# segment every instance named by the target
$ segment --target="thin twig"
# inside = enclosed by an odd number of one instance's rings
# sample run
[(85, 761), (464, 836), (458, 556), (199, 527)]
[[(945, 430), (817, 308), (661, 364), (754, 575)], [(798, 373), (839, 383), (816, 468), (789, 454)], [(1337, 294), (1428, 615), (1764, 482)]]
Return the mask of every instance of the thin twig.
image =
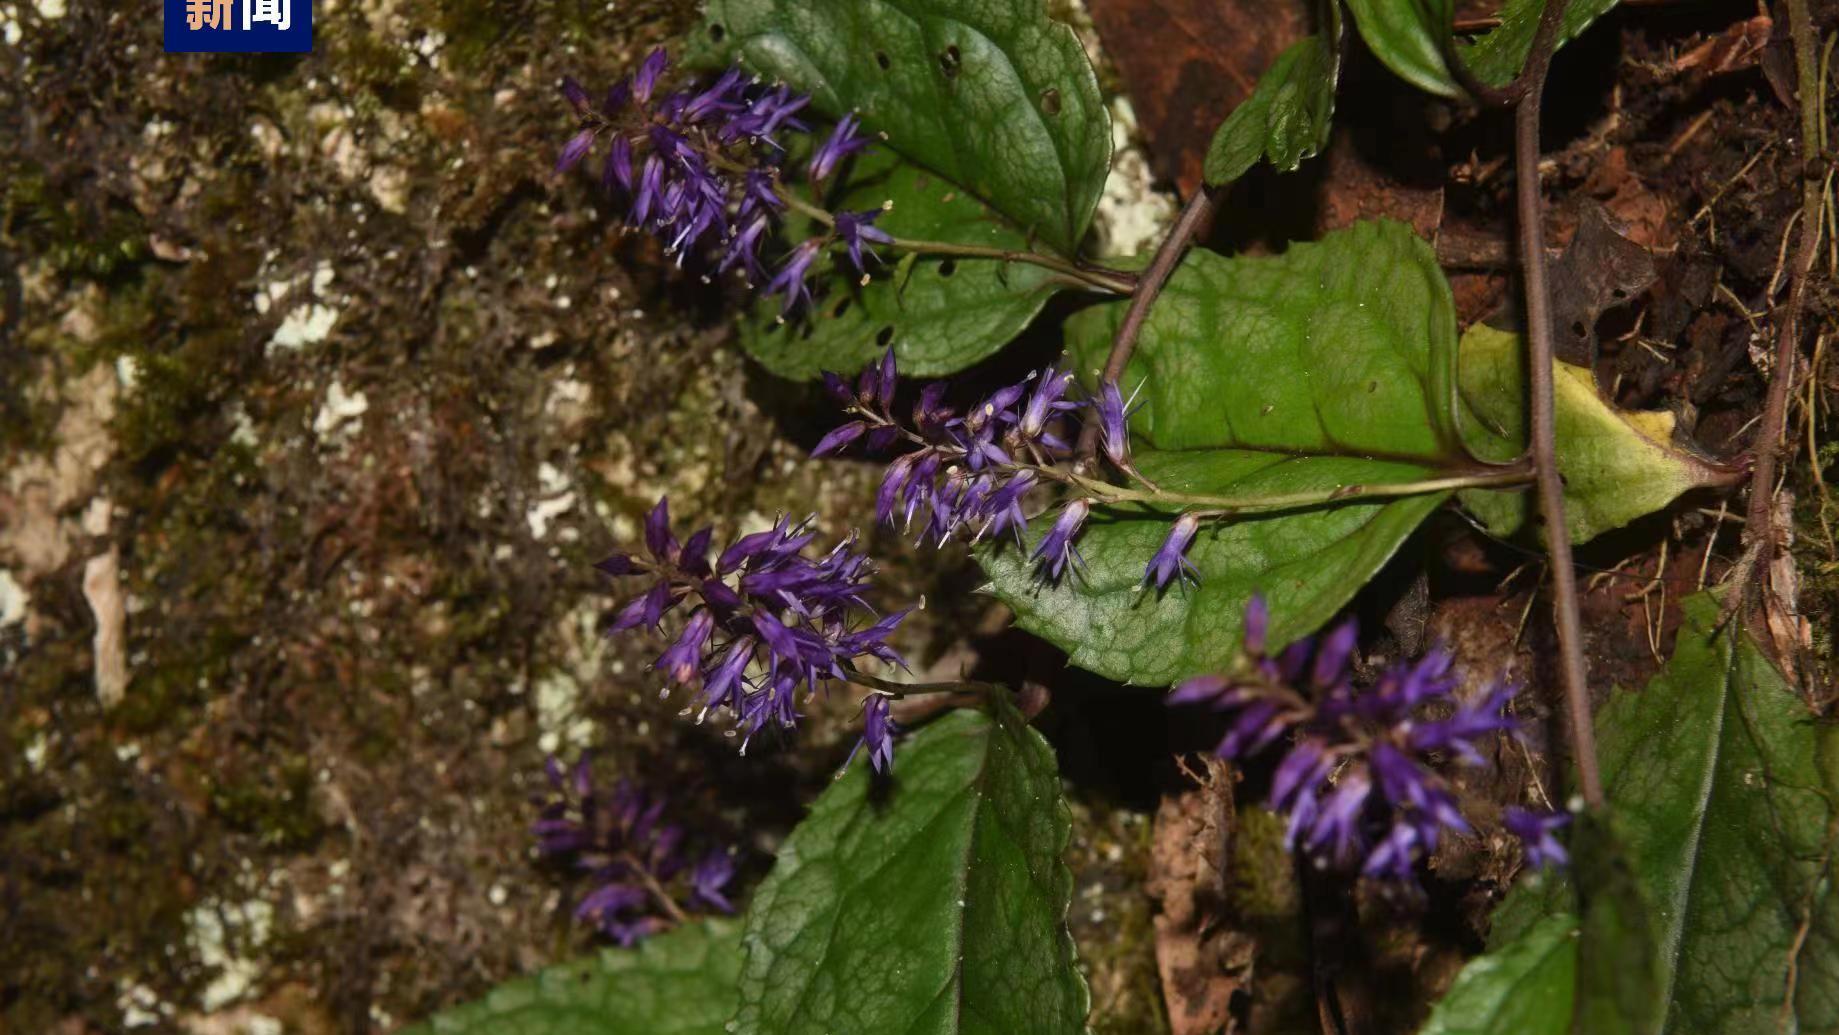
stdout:
[(1761, 573), (1769, 570), (1768, 560), (1777, 543), (1774, 501), (1775, 483), (1799, 343), (1801, 318), (1810, 274), (1816, 260), (1822, 223), (1820, 181), (1814, 173), (1821, 131), (1818, 103), (1821, 87), (1817, 69), (1815, 32), (1807, 0), (1787, 0), (1790, 35), (1795, 53), (1801, 128), (1800, 154), (1803, 191), (1800, 234), (1788, 296), (1779, 321), (1773, 368), (1759, 434), (1754, 449), (1755, 460), (1745, 532), (1745, 551), (1734, 574), (1735, 587), (1731, 599), (1744, 609), (1751, 628), (1761, 629)]
[(1604, 797), (1595, 747), (1584, 660), (1576, 578), (1555, 443), (1554, 390), (1554, 349), (1544, 247), (1542, 194), (1539, 167), (1539, 136), (1541, 100), (1565, 0), (1547, 0), (1533, 51), (1517, 83), (1525, 84), (1516, 104), (1515, 132), (1516, 197), (1528, 326), (1531, 443), (1548, 554), (1563, 683), (1582, 798), (1592, 810), (1603, 807)]
[[(1136, 285), (1129, 273), (1095, 267), (1039, 252), (997, 248), (894, 236), (887, 245), (894, 250), (949, 257), (980, 258), (1036, 265), (1059, 274), (1074, 283), (1093, 290), (1121, 295), (1131, 293)], [(782, 189), (777, 194), (792, 209), (826, 227), (835, 227), (835, 216), (827, 210), (798, 198), (794, 192)]]
[[(1137, 279), (1130, 301), (1112, 344), (1102, 375), (1103, 382), (1117, 382), (1122, 378), (1142, 327), (1168, 279), (1192, 242), (1211, 221), (1216, 202), (1215, 188), (1202, 186), (1189, 200), (1174, 225), (1161, 243), (1150, 265)], [(1089, 469), (1097, 450), (1099, 427), (1098, 421), (1088, 421), (1081, 432), (1076, 453), (1078, 468)]]

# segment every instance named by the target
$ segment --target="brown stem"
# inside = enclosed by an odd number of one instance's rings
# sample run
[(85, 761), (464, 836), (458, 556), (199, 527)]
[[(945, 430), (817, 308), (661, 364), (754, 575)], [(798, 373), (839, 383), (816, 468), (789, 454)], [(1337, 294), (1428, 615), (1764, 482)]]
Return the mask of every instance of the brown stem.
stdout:
[(1561, 673), (1582, 797), (1593, 810), (1605, 803), (1595, 748), (1584, 661), (1576, 579), (1563, 497), (1564, 485), (1556, 459), (1554, 406), (1554, 350), (1543, 231), (1539, 136), (1541, 100), (1556, 35), (1545, 31), (1566, 0), (1547, 0), (1539, 38), (1518, 81), (1526, 83), (1516, 106), (1515, 129), (1516, 200), (1528, 326), (1531, 443), (1551, 574)]
[(1774, 490), (1797, 354), (1808, 280), (1818, 254), (1822, 213), (1822, 193), (1813, 169), (1820, 152), (1820, 129), (1817, 99), (1821, 86), (1815, 60), (1815, 32), (1807, 0), (1787, 0), (1790, 34), (1795, 54), (1802, 140), (1800, 149), (1803, 195), (1800, 235), (1791, 276), (1789, 295), (1779, 322), (1773, 368), (1755, 453), (1745, 533), (1746, 551), (1738, 570), (1733, 598), (1744, 607), (1753, 626), (1759, 619), (1761, 578), (1776, 544)]
[[(1116, 382), (1122, 377), (1142, 328), (1154, 303), (1188, 247), (1211, 221), (1216, 201), (1214, 188), (1203, 186), (1190, 198), (1176, 222), (1160, 245), (1150, 265), (1137, 279), (1129, 304), (1115, 337), (1102, 374), (1102, 382)], [(1089, 468), (1097, 450), (1099, 429), (1098, 421), (1087, 421), (1081, 432), (1076, 451), (1077, 467)]]

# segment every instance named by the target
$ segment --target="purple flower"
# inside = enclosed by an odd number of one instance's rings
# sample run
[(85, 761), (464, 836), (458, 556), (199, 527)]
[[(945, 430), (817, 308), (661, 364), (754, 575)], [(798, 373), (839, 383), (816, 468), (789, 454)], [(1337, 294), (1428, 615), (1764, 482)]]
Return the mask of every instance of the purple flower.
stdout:
[(1198, 572), (1185, 555), (1198, 530), (1198, 517), (1185, 513), (1175, 521), (1163, 543), (1147, 564), (1143, 585), (1154, 584), (1158, 590), (1164, 589), (1175, 579), (1198, 580)]
[[(1203, 706), (1231, 717), (1217, 752), (1243, 763), (1288, 736), (1290, 744), (1272, 773), (1269, 807), (1289, 817), (1287, 840), (1313, 854), (1319, 864), (1358, 869), (1367, 876), (1408, 881), (1418, 860), (1436, 849), (1444, 832), (1468, 833), (1471, 829), (1450, 786), (1432, 762), (1449, 754), (1466, 761), (1481, 761), (1481, 740), (1515, 729), (1502, 713), (1512, 689), (1496, 690), (1469, 701), (1457, 700), (1450, 656), (1439, 647), (1417, 660), (1394, 663), (1366, 689), (1356, 688), (1351, 666), (1357, 644), (1357, 627), (1349, 619), (1316, 640), (1299, 640), (1275, 659), (1265, 655), (1269, 613), (1261, 597), (1247, 603), (1244, 647), (1248, 660), (1238, 672), (1197, 677), (1182, 684), (1166, 699), (1171, 706)], [(1550, 857), (1540, 831), (1525, 818), (1510, 818), (1541, 859)]]
[(650, 52), (630, 81), (630, 94), (638, 103), (643, 104), (649, 101), (659, 80), (670, 65), (669, 55), (664, 48), (660, 47)]
[(591, 127), (580, 131), (566, 143), (559, 156), (555, 166), (555, 172), (559, 174), (567, 172), (580, 162), (594, 142), (595, 132)]
[(686, 624), (678, 640), (659, 657), (653, 668), (666, 673), (673, 682), (686, 685), (698, 673), (702, 658), (702, 650), (713, 628), (713, 616), (708, 609), (697, 609)]
[(1098, 395), (1091, 400), (1095, 418), (1099, 421), (1101, 445), (1108, 458), (1117, 466), (1124, 469), (1130, 469), (1130, 456), (1128, 430), (1128, 419), (1133, 410), (1131, 402), (1125, 400), (1118, 385), (1110, 380), (1102, 384)]
[(870, 144), (870, 139), (857, 132), (858, 124), (857, 116), (852, 113), (843, 117), (837, 124), (828, 138), (815, 152), (808, 167), (808, 175), (812, 181), (823, 181), (831, 175), (844, 159), (853, 154), (865, 150)]
[(811, 297), (807, 280), (812, 266), (823, 249), (823, 238), (811, 238), (795, 247), (763, 290), (764, 295), (784, 294), (785, 298), (781, 311), (782, 316), (790, 312), (801, 302), (809, 302)]
[(1049, 531), (1037, 544), (1032, 558), (1039, 564), (1039, 574), (1044, 581), (1057, 582), (1066, 566), (1069, 558), (1083, 564), (1074, 542), (1090, 510), (1090, 503), (1085, 498), (1076, 498), (1065, 506)]
[(1561, 812), (1537, 812), (1510, 806), (1505, 812), (1503, 822), (1508, 831), (1522, 842), (1525, 864), (1533, 868), (1562, 867), (1568, 865), (1569, 859), (1567, 851), (1554, 835), (1571, 820), (1570, 814)]
[(867, 428), (867, 423), (860, 421), (853, 421), (840, 426), (825, 435), (813, 449), (811, 455), (815, 457), (826, 456), (839, 451), (861, 436)]
[[(871, 209), (858, 212), (840, 212), (835, 215), (835, 232), (839, 240), (844, 244), (850, 260), (859, 272), (866, 274), (864, 259), (864, 242), (889, 245), (894, 239), (888, 234), (872, 225), (883, 213), (883, 209)], [(874, 256), (871, 249), (869, 255)]]
[(889, 714), (891, 698), (888, 694), (873, 693), (863, 703), (863, 733), (844, 765), (845, 771), (853, 761), (857, 753), (866, 747), (870, 764), (875, 771), (885, 773), (891, 768), (893, 753), (892, 739), (900, 730)]
[(589, 112), (591, 103), (586, 91), (578, 81), (571, 76), (564, 76), (561, 91), (564, 97), (579, 117), (585, 117)]
[(732, 914), (736, 908), (727, 897), (724, 889), (731, 881), (735, 873), (735, 866), (732, 852), (713, 849), (700, 860), (690, 874), (690, 900), (692, 904), (703, 905), (725, 914)]

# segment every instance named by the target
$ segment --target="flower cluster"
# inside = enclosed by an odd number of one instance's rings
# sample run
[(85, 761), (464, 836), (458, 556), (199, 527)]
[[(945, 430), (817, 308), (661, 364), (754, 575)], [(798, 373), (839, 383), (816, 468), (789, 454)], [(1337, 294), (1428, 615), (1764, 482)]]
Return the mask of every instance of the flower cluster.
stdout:
[[(798, 724), (797, 697), (800, 687), (809, 695), (829, 679), (847, 678), (857, 659), (867, 656), (902, 667), (905, 661), (885, 641), (908, 611), (876, 617), (863, 598), (874, 568), (866, 554), (854, 550), (854, 536), (813, 558), (803, 552), (815, 539), (810, 517), (799, 523), (783, 516), (772, 528), (742, 536), (710, 562), (713, 529), (703, 528), (680, 543), (671, 530), (667, 500), (660, 500), (644, 522), (646, 558), (618, 552), (596, 566), (611, 577), (644, 576), (652, 584), (622, 607), (609, 628), (612, 633), (636, 628), (659, 629), (666, 614), (687, 601), (689, 613), (674, 641), (653, 664), (674, 684), (700, 686), (700, 712), (727, 711), (745, 733), (741, 750), (763, 726), (789, 730)], [(894, 731), (886, 721), (864, 725), (871, 760), (881, 769), (891, 756), (887, 745)]]
[[(784, 136), (812, 131), (800, 116), (811, 99), (782, 85), (766, 85), (733, 67), (708, 83), (693, 83), (668, 93), (660, 87), (671, 64), (665, 50), (657, 49), (595, 106), (583, 86), (569, 77), (561, 89), (579, 119), (579, 130), (564, 144), (556, 164), (558, 173), (571, 169), (604, 143), (600, 180), (606, 191), (625, 201), (628, 222), (665, 242), (667, 252), (679, 258), (703, 248), (720, 249), (717, 272), (738, 269), (767, 293), (783, 295), (785, 312), (810, 299), (809, 276), (819, 256), (832, 244), (840, 245), (860, 272), (865, 272), (865, 247), (893, 241), (874, 225), (882, 209), (825, 215), (831, 230), (795, 246), (770, 276), (761, 256), (778, 214), (788, 204), (781, 191), (787, 152)], [(853, 115), (844, 117), (814, 150), (805, 173), (814, 184), (830, 179), (846, 158), (870, 146)]]
[[(917, 523), (920, 541), (942, 544), (956, 536), (973, 541), (1010, 534), (1021, 547), (1032, 519), (1024, 503), (1032, 490), (1055, 481), (1075, 487), (1076, 492), (1062, 503), (1030, 555), (1042, 580), (1056, 583), (1068, 569), (1083, 564), (1075, 544), (1096, 500), (1084, 492), (1092, 483), (1069, 477), (1054, 465), (1072, 451), (1063, 423), (1078, 414), (1098, 424), (1103, 451), (1116, 467), (1133, 476), (1127, 433), (1129, 404), (1114, 383), (1087, 400), (1068, 398), (1076, 382), (1072, 372), (1049, 367), (990, 394), (961, 413), (943, 403), (947, 382), (931, 382), (921, 391), (904, 426), (893, 413), (897, 371), (892, 350), (861, 373), (854, 387), (835, 373), (825, 373), (827, 389), (854, 419), (834, 429), (817, 444), (812, 455), (831, 455), (861, 438), (873, 453), (905, 441), (918, 447), (890, 461), (877, 496), (877, 520), (912, 530)], [(1192, 579), (1197, 573), (1185, 555), (1199, 528), (1199, 519), (1188, 513), (1175, 521), (1164, 543), (1146, 565), (1143, 585), (1162, 589), (1178, 579)]]
[[(1288, 845), (1308, 852), (1319, 865), (1358, 870), (1368, 876), (1409, 881), (1416, 861), (1435, 850), (1443, 831), (1466, 833), (1471, 830), (1444, 778), (1429, 763), (1432, 757), (1450, 756), (1470, 764), (1483, 764), (1482, 738), (1515, 731), (1515, 722), (1503, 713), (1517, 688), (1505, 684), (1473, 701), (1457, 700), (1451, 655), (1439, 648), (1384, 670), (1372, 686), (1356, 690), (1350, 669), (1358, 628), (1351, 618), (1318, 640), (1301, 640), (1273, 658), (1264, 654), (1267, 611), (1260, 597), (1252, 600), (1245, 615), (1245, 651), (1253, 662), (1243, 674), (1203, 676), (1183, 683), (1167, 700), (1172, 705), (1203, 706), (1233, 716), (1217, 752), (1223, 757), (1241, 761), (1287, 737), (1287, 750), (1273, 772), (1269, 804), (1288, 817)], [(1562, 819), (1515, 818), (1514, 832), (1529, 839), (1528, 860), (1536, 863), (1563, 861), (1563, 852), (1548, 835)]]
[(733, 852), (713, 846), (694, 856), (688, 849), (684, 827), (664, 821), (666, 799), (650, 796), (624, 780), (609, 794), (595, 784), (586, 754), (568, 771), (553, 755), (545, 763), (551, 793), (532, 828), (539, 855), (583, 871), (592, 888), (575, 907), (575, 914), (624, 947), (683, 920), (689, 912), (734, 912), (726, 890), (736, 873)]

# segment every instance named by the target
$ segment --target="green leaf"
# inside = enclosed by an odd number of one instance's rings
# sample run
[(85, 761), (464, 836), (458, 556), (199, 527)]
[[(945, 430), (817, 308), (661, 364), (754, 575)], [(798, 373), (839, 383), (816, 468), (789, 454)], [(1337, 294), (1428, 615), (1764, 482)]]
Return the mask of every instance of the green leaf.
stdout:
[(736, 59), (755, 72), (812, 94), (815, 106), (834, 117), (856, 109), (869, 130), (885, 133), (892, 148), (985, 199), (1028, 234), (1069, 255), (1084, 236), (1108, 172), (1111, 147), (1109, 120), (1094, 72), (1071, 28), (1048, 17), (1044, 0), (708, 0), (703, 31), (714, 60)]
[(1421, 1030), (1421, 1035), (1569, 1035), (1571, 1028), (1577, 957), (1577, 920), (1567, 912), (1544, 917), (1518, 939), (1467, 964)]
[(1358, 30), (1370, 50), (1398, 76), (1422, 90), (1448, 97), (1460, 96), (1462, 91), (1449, 71), (1443, 47), (1452, 23), (1450, 0), (1346, 0)]
[[(1363, 222), (1272, 257), (1225, 257), (1198, 248), (1190, 253), (1168, 283), (1145, 323), (1122, 382), (1127, 394), (1141, 384), (1143, 404), (1131, 427), (1157, 449), (1242, 448), (1291, 454), (1384, 458), (1438, 466), (1465, 462), (1454, 416), (1456, 328), (1452, 295), (1430, 247), (1399, 222)], [(1127, 303), (1119, 301), (1086, 309), (1067, 323), (1068, 350), (1075, 370), (1089, 377), (1102, 367)]]
[[(1444, 46), (1451, 33), (1452, 9), (1449, 0), (1346, 0), (1366, 45), (1397, 75), (1425, 91), (1456, 98), (1464, 93), (1448, 67)], [(1543, 0), (1507, 0), (1500, 13), (1501, 24), (1472, 42), (1458, 42), (1457, 49), (1470, 71), (1482, 82), (1499, 88), (1517, 77), (1529, 53), (1544, 4)], [(1557, 47), (1579, 36), (1594, 20), (1615, 6), (1616, 0), (1571, 0), (1565, 11)]]
[(1066, 925), (1073, 878), (1061, 859), (1071, 831), (1050, 747), (1007, 706), (997, 720), (975, 711), (957, 711), (916, 733), (899, 753), (892, 787), (877, 787), (866, 764), (855, 767), (824, 793), (781, 849), (774, 869), (756, 894), (743, 935), (747, 955), (740, 982), (742, 1004), (734, 1031), (742, 1035), (898, 1032), (914, 1035), (1061, 1035), (1082, 1031), (1089, 1000)]
[[(1704, 457), (1689, 445), (1675, 445), (1674, 418), (1669, 412), (1619, 411), (1601, 399), (1589, 370), (1559, 362), (1555, 366), (1555, 432), (1559, 466), (1565, 478), (1566, 509), (1572, 541), (1580, 543), (1667, 506), (1688, 490), (1730, 482), (1739, 472)], [(1477, 323), (1462, 337), (1460, 384), (1465, 408), (1465, 439), (1477, 457), (1503, 463), (1523, 453), (1527, 439), (1525, 408), (1525, 360), (1521, 336)], [(1537, 498), (1532, 492), (1471, 489), (1461, 492), (1460, 501), (1497, 536), (1510, 536), (1535, 523)]]
[[(1058, 288), (1052, 274), (1041, 267), (992, 259), (920, 257), (910, 253), (888, 268), (869, 268), (873, 276), (865, 286), (846, 260), (839, 259), (843, 275), (826, 278), (827, 290), (810, 310), (782, 322), (780, 298), (760, 298), (740, 334), (743, 347), (774, 374), (807, 380), (826, 370), (855, 372), (876, 358), (892, 343), (903, 374), (925, 377), (954, 373), (999, 350), (1025, 328)], [(893, 203), (876, 225), (899, 237), (1025, 251), (1027, 238), (989, 211), (985, 205), (936, 175), (906, 163), (884, 150), (857, 160), (838, 208), (861, 211)], [(802, 224), (789, 219), (791, 237), (803, 232)]]
[[(1255, 498), (1360, 485), (1411, 482), (1473, 467), (1458, 442), (1454, 409), (1455, 319), (1448, 286), (1428, 246), (1399, 223), (1367, 223), (1298, 245), (1278, 257), (1228, 258), (1197, 249), (1176, 270), (1144, 326), (1124, 379), (1126, 391), (1143, 386), (1132, 431), (1153, 449), (1139, 450), (1138, 465), (1164, 489)], [(1016, 611), (1020, 625), (1064, 648), (1079, 666), (1123, 682), (1162, 684), (1225, 665), (1237, 650), (1244, 603), (1261, 592), (1271, 606), (1270, 641), (1277, 645), (1310, 632), (1331, 618), (1446, 495), (1426, 495), (1342, 502), (1205, 523), (1188, 555), (1201, 573), (1198, 587), (1139, 592), (1144, 566), (1167, 535), (1171, 515), (1116, 507), (1095, 513), (1079, 543), (1088, 567), (1053, 586), (1040, 586), (1021, 549), (984, 549), (979, 555), (996, 593)], [(1102, 366), (1124, 305), (1108, 304), (1083, 311), (1067, 323), (1072, 368), (1090, 375)]]
[[(1330, 619), (1391, 556), (1409, 533), (1448, 496), (1447, 492), (1322, 506), (1204, 523), (1187, 555), (1200, 574), (1197, 586), (1142, 589), (1145, 566), (1170, 531), (1171, 516), (1139, 508), (1095, 509), (1078, 543), (1086, 566), (1051, 586), (1040, 583), (1025, 551), (1011, 543), (977, 551), (995, 594), (1013, 609), (1020, 626), (1062, 647), (1076, 665), (1116, 681), (1164, 686), (1187, 676), (1225, 668), (1239, 652), (1244, 608), (1252, 594), (1262, 594), (1270, 608), (1269, 642), (1279, 645), (1309, 633)], [(1139, 452), (1137, 467), (1166, 490), (1210, 494), (1274, 495), (1345, 485), (1421, 480), (1433, 473), (1419, 465), (1354, 457), (1294, 456), (1253, 450), (1211, 449)]]
[[(1599, 712), (1596, 722), (1600, 760), (1609, 798), (1633, 860), (1633, 872), (1654, 907), (1651, 922), (1660, 960), (1656, 999), (1661, 1030), (1680, 1033), (1832, 1032), (1839, 1029), (1839, 896), (1834, 896), (1834, 849), (1839, 846), (1839, 728), (1814, 718), (1746, 633), (1720, 626), (1718, 600), (1708, 592), (1686, 599), (1675, 651), (1666, 668), (1639, 694), (1617, 693)], [(1495, 956), (1567, 910), (1576, 893), (1569, 881), (1547, 881), (1517, 886), (1496, 913)]]
[(559, 965), (495, 988), (482, 1000), (444, 1011), (423, 1024), (406, 1029), (399, 1035), (721, 1035), (736, 1005), (735, 983), (741, 964), (739, 924), (725, 920), (712, 920), (687, 925), (646, 940), (635, 949), (606, 949), (591, 957)]
[(1340, 63), (1336, 40), (1313, 34), (1289, 46), (1261, 77), (1252, 95), (1233, 110), (1216, 132), (1206, 154), (1204, 172), (1207, 183), (1217, 186), (1237, 179), (1262, 157), (1283, 173), (1295, 170), (1303, 159), (1316, 155), (1328, 141)]

